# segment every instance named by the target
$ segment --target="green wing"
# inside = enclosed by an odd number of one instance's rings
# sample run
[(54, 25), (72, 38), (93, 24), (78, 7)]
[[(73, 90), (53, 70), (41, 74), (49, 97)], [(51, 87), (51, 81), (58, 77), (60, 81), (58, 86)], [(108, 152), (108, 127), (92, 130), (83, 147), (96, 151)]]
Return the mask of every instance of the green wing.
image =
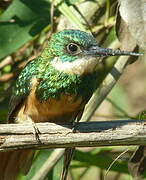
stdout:
[(13, 89), (12, 96), (10, 100), (9, 109), (8, 117), (8, 121), (9, 123), (13, 123), (14, 121), (14, 114), (18, 109), (24, 101), (25, 99), (29, 94), (31, 87), (30, 83), (33, 76), (34, 77), (37, 73), (36, 63), (37, 59), (33, 59), (35, 60), (30, 61), (25, 67), (20, 74), (17, 80), (16, 81), (15, 85)]

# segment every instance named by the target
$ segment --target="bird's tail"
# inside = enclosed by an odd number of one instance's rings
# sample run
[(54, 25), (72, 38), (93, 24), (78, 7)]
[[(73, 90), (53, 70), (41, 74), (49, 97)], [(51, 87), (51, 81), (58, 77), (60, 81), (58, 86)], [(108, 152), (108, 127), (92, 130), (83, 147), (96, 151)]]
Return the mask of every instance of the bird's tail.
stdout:
[(64, 165), (62, 174), (60, 180), (66, 180), (69, 166), (72, 159), (73, 154), (75, 150), (75, 148), (67, 148), (65, 149), (64, 158)]
[(143, 176), (144, 171), (146, 171), (146, 146), (139, 146), (139, 147), (134, 153), (130, 160), (129, 159), (128, 167), (131, 174), (135, 180), (141, 180), (142, 178), (142, 174)]
[(14, 151), (4, 152), (0, 152), (0, 180), (16, 180), (17, 177), (20, 172), (26, 175), (29, 170), (32, 163), (33, 158), (34, 154), (34, 150), (16, 150)]

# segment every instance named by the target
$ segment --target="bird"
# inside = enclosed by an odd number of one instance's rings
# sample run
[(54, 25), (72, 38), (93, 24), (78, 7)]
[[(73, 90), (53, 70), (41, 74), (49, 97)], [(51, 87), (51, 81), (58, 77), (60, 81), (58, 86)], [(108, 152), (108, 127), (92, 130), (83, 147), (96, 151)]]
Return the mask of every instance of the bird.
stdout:
[[(114, 56), (119, 56), (123, 55), (128, 56), (130, 55), (135, 56), (139, 56), (139, 53), (123, 51), (118, 49), (116, 50), (99, 47), (99, 46), (92, 34), (82, 31), (74, 29), (66, 29), (56, 33), (54, 33), (51, 37), (47, 45), (39, 56), (27, 63), (27, 64), (20, 73), (13, 88), (8, 116), (8, 123), (37, 123), (42, 122), (65, 123), (74, 123), (75, 121), (80, 119), (84, 110), (85, 106), (97, 88), (98, 75), (97, 68), (101, 62), (101, 57)], [(18, 173), (20, 172), (25, 175), (28, 173), (32, 163), (34, 152), (33, 148), (26, 150), (16, 150), (9, 152), (0, 152), (0, 180), (16, 180)], [(66, 180), (68, 166), (72, 156), (73, 148), (66, 149), (68, 156), (67, 156), (62, 177), (62, 180)]]

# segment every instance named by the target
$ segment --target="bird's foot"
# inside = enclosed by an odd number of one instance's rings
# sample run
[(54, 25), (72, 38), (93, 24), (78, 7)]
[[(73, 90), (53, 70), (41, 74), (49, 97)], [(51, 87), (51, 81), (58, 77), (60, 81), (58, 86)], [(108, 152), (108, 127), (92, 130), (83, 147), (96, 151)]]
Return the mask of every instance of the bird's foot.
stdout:
[(72, 132), (74, 133), (78, 132), (78, 127), (77, 129), (78, 125), (78, 122), (73, 122), (72, 127)]
[(39, 133), (40, 135), (41, 133), (36, 125), (36, 123), (32, 123), (33, 127), (33, 133), (36, 139), (36, 140), (39, 144), (42, 143), (39, 137)]

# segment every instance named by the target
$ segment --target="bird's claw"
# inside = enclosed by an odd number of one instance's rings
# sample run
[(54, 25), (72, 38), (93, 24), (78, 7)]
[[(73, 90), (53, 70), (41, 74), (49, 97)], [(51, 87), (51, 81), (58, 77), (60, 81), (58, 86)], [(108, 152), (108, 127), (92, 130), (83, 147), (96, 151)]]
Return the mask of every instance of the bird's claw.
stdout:
[(41, 133), (35, 123), (33, 123), (33, 133), (36, 139), (36, 140), (39, 144), (42, 143), (39, 137), (39, 133), (40, 135)]

